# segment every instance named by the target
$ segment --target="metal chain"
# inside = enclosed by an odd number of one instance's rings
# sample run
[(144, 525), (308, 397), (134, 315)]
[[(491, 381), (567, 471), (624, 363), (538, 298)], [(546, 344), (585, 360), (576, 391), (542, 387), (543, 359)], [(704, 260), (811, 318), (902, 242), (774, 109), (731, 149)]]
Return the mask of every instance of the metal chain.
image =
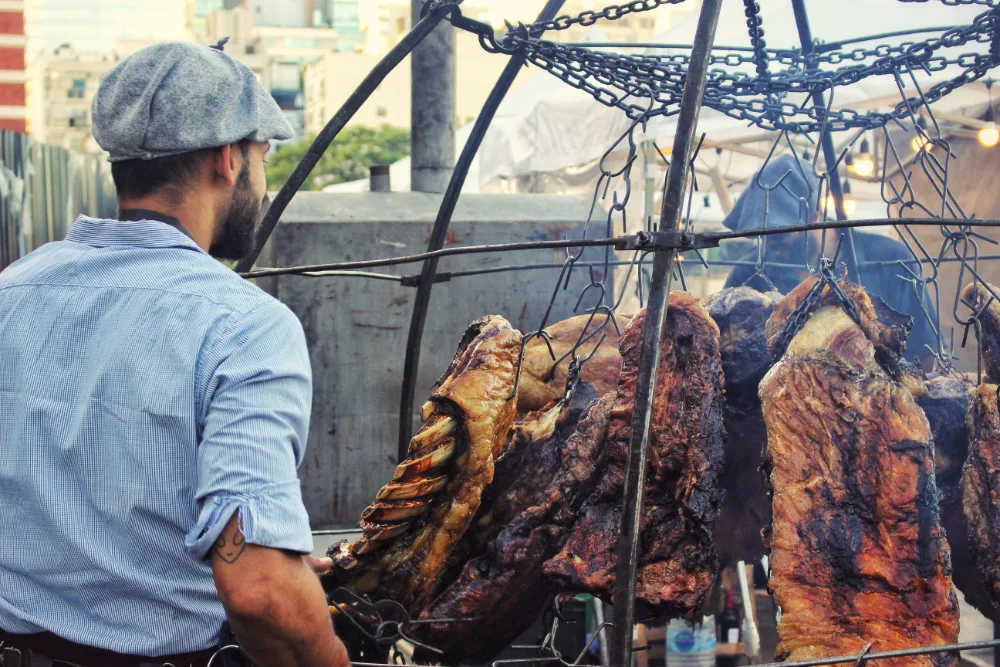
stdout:
[[(981, 13), (970, 25), (953, 28), (929, 40), (848, 50), (831, 49), (809, 56), (811, 62), (834, 68), (808, 68), (802, 51), (767, 49), (757, 0), (743, 0), (752, 52), (721, 49), (710, 56), (711, 69), (703, 105), (738, 120), (747, 121), (767, 130), (786, 130), (799, 134), (828, 130), (875, 129), (911, 116), (924, 105), (935, 102), (960, 87), (984, 77), (988, 70), (1000, 63), (999, 15), (995, 9)], [(490, 31), (479, 34), (485, 49), (505, 53), (522, 52), (529, 62), (593, 97), (602, 104), (622, 109), (631, 119), (673, 115), (677, 112), (689, 61), (687, 53), (645, 55), (609, 53), (537, 39), (540, 30), (564, 30), (574, 25), (589, 26), (602, 19), (614, 20), (631, 13), (650, 10), (684, 0), (637, 0), (604, 9), (528, 25), (508, 26), (508, 32), (498, 42)], [(789, 93), (813, 94), (851, 85), (873, 76), (898, 76), (915, 70), (933, 74), (957, 65), (963, 72), (930, 88), (922, 95), (901, 101), (891, 112), (860, 112), (849, 109), (828, 109), (788, 102)], [(953, 50), (968, 44), (990, 45), (990, 52), (954, 54)], [(994, 8), (993, 0), (939, 0), (948, 5), (978, 5)], [(756, 74), (739, 71), (739, 67), (753, 65)], [(473, 22), (458, 25), (464, 29), (477, 30)], [(781, 71), (770, 71), (771, 62), (782, 66)], [(899, 0), (906, 2), (926, 2), (930, 0)]]
[(932, 1), (938, 1), (947, 6), (963, 6), (974, 5), (992, 7), (996, 7), (996, 0), (898, 0), (899, 2), (906, 3), (926, 3)]
[[(634, 0), (630, 2), (615, 5), (611, 5), (600, 11), (584, 11), (574, 17), (568, 15), (564, 15), (551, 20), (521, 25), (530, 34), (546, 31), (556, 31), (565, 30), (575, 26), (589, 27), (601, 20), (616, 20), (633, 13), (643, 12), (653, 10), (665, 5), (681, 4), (686, 0)], [(947, 6), (977, 5), (988, 7), (996, 6), (995, 0), (936, 0)], [(925, 3), (932, 0), (899, 0), (900, 2), (919, 3)]]
[(828, 286), (840, 306), (858, 326), (862, 326), (854, 300), (844, 291), (839, 282), (840, 278), (833, 271), (834, 264), (833, 260), (824, 258), (821, 262), (819, 273), (819, 279), (812, 287), (803, 300), (790, 314), (774, 348), (773, 358), (778, 361), (784, 354), (795, 335), (800, 331), (818, 305), (824, 291)]
[(665, 5), (680, 4), (686, 0), (632, 0), (634, 1), (616, 5), (611, 5), (600, 11), (585, 11), (574, 17), (564, 15), (549, 21), (543, 21), (525, 25), (521, 24), (519, 28), (530, 34), (535, 34), (545, 31), (556, 31), (565, 30), (577, 25), (584, 27), (592, 26), (601, 20), (616, 20), (633, 13), (649, 11)]
[(745, 13), (751, 45), (754, 51), (754, 58), (758, 79), (763, 83), (769, 79), (768, 58), (762, 25), (763, 21), (759, 14), (761, 5), (755, 0), (744, 0)]
[(801, 303), (791, 313), (774, 347), (773, 357), (776, 361), (783, 356), (793, 338), (802, 328), (815, 308), (825, 285), (822, 279), (815, 283)]

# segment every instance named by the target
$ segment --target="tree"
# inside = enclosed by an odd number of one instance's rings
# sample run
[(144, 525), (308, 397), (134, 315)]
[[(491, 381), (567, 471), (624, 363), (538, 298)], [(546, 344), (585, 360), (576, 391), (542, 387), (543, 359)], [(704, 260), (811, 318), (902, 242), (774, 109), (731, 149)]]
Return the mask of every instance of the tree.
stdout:
[[(380, 164), (391, 164), (408, 155), (410, 148), (410, 135), (409, 130), (384, 124), (380, 127), (354, 126), (343, 129), (325, 152), (303, 185), (302, 190), (318, 190), (327, 185), (367, 178), (369, 167)], [(269, 156), (266, 171), (269, 190), (277, 190), (282, 186), (294, 170), (311, 144), (315, 136), (297, 143), (280, 146)]]

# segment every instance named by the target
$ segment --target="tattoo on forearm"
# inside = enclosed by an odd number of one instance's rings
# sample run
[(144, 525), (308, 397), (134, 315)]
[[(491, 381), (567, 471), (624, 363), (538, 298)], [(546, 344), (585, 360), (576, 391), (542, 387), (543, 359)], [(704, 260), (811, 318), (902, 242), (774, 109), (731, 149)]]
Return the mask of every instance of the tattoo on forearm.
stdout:
[(243, 534), (239, 531), (235, 531), (231, 540), (227, 540), (224, 534), (219, 536), (213, 547), (213, 551), (225, 562), (229, 564), (235, 563), (243, 553), (246, 547), (246, 542)]

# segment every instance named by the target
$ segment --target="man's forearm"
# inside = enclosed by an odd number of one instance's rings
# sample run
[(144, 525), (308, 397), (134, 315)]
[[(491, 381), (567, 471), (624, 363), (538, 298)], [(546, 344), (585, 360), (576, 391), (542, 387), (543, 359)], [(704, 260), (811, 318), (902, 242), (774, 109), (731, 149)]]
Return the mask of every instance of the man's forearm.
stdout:
[(346, 667), (349, 663), (344, 646), (332, 631), (332, 623), (327, 604), (314, 574), (303, 564), (302, 573), (295, 582), (288, 582), (282, 587), (284, 596), (268, 607), (270, 612), (242, 617), (235, 614), (230, 615), (230, 622), (243, 650), (258, 667), (311, 666)]
[(246, 654), (260, 667), (349, 667), (346, 649), (334, 633), (328, 605), (317, 576), (301, 556), (273, 549), (246, 544), (234, 515), (213, 547), (211, 556), (213, 575), (232, 628)]

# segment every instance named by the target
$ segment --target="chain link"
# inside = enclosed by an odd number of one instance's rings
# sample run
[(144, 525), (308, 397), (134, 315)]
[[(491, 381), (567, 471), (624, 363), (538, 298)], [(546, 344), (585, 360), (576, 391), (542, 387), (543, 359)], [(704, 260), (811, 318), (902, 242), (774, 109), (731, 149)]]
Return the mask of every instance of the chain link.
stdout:
[(680, 4), (686, 0), (635, 0), (631, 2), (609, 6), (598, 12), (587, 10), (574, 17), (564, 15), (548, 21), (544, 21), (520, 26), (523, 30), (532, 35), (547, 31), (556, 31), (565, 30), (575, 26), (589, 27), (601, 20), (616, 20), (631, 14), (653, 10), (665, 5)]
[(761, 5), (755, 0), (744, 0), (745, 12), (749, 36), (754, 53), (754, 60), (758, 79), (764, 82), (770, 78), (770, 73), (768, 67), (768, 58), (762, 25), (763, 21), (759, 14)]
[(824, 258), (821, 262), (819, 273), (819, 280), (815, 283), (799, 305), (790, 314), (775, 345), (773, 356), (775, 360), (781, 359), (795, 335), (800, 331), (819, 304), (824, 291), (828, 287), (836, 299), (838, 304), (860, 328), (861, 323), (856, 305), (853, 300), (843, 289), (840, 284), (841, 278), (834, 273), (834, 261)]
[[(971, 24), (950, 29), (932, 39), (846, 50), (831, 49), (805, 57), (800, 51), (767, 49), (757, 0), (743, 0), (752, 51), (734, 51), (721, 48), (711, 54), (704, 105), (737, 120), (746, 121), (767, 130), (812, 133), (825, 127), (832, 131), (879, 128), (892, 121), (908, 118), (923, 106), (935, 102), (958, 88), (981, 78), (1000, 61), (1000, 39), (995, 39), (1000, 18), (993, 0), (935, 0), (947, 5), (976, 5), (993, 8), (980, 14)], [(677, 114), (689, 62), (688, 54), (643, 55), (610, 53), (545, 41), (535, 37), (543, 30), (564, 30), (576, 25), (589, 26), (601, 20), (615, 20), (632, 13), (648, 11), (685, 0), (636, 0), (597, 11), (585, 11), (575, 17), (562, 16), (550, 21), (509, 27), (505, 36), (497, 42), (491, 35), (481, 35), (485, 48), (506, 53), (523, 52), (527, 61), (588, 94), (603, 105), (620, 108), (632, 119)], [(903, 100), (891, 111), (860, 112), (849, 109), (829, 109), (787, 101), (788, 94), (813, 94), (855, 84), (871, 76), (899, 76), (912, 72), (937, 73), (951, 67), (960, 67), (962, 72), (929, 88), (925, 93)], [(956, 54), (945, 51), (973, 44), (990, 45), (989, 52)], [(898, 0), (902, 2), (927, 2), (931, 0)], [(752, 67), (754, 73), (739, 70)]]

